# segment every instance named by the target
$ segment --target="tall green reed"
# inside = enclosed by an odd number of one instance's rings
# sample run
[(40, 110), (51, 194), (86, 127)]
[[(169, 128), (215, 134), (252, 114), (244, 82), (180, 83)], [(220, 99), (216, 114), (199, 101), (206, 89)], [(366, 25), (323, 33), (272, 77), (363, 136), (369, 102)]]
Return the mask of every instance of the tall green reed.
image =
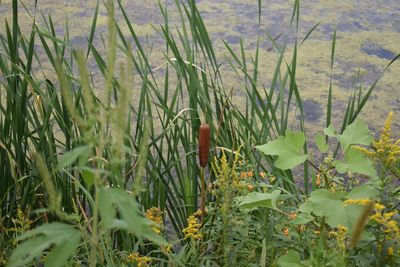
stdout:
[[(121, 1), (107, 1), (109, 31), (106, 53), (96, 42), (99, 7), (97, 3), (87, 41), (87, 51), (74, 51), (69, 43), (68, 27), (64, 36), (58, 36), (51, 17), (42, 16), (44, 27), (38, 27), (34, 18), (29, 39), (20, 32), (18, 20), (18, 2), (13, 0), (13, 25), (6, 24), (6, 34), (0, 36), (3, 52), (0, 58), (0, 67), (2, 74), (1, 110), (0, 189), (1, 215), (14, 214), (18, 203), (23, 208), (36, 209), (45, 207), (44, 187), (33, 162), (33, 154), (40, 153), (51, 171), (55, 186), (62, 197), (61, 205), (66, 212), (72, 212), (79, 202), (81, 216), (93, 215), (92, 229), (97, 229), (98, 191), (105, 185), (133, 192), (144, 210), (156, 205), (167, 212), (167, 218), (180, 238), (188, 216), (198, 208), (199, 174), (196, 151), (201, 114), (211, 127), (213, 154), (218, 155), (219, 146), (234, 150), (243, 145), (242, 151), (257, 171), (268, 171), (278, 174), (279, 184), (295, 195), (303, 191), (291, 170), (281, 171), (273, 166), (274, 157), (258, 154), (253, 147), (286, 133), (290, 121), (295, 115), (291, 108), (294, 104), (300, 112), (299, 128), (305, 132), (301, 93), (296, 82), (297, 52), (318, 25), (314, 26), (303, 38), (301, 44), (278, 44), (271, 35), (266, 34), (276, 52), (276, 63), (268, 88), (260, 83), (260, 47), (258, 42), (253, 55), (248, 55), (241, 40), (239, 51), (225, 43), (229, 58), (228, 63), (233, 72), (244, 81), (243, 86), (246, 93), (246, 110), (234, 105), (231, 92), (224, 86), (224, 77), (217, 54), (195, 1), (175, 1), (179, 25), (172, 29), (166, 6), (159, 2), (160, 11), (164, 20), (163, 24), (156, 28), (164, 41), (163, 76), (157, 75), (150, 59), (149, 52), (140, 41), (137, 33)], [(358, 116), (376, 85), (376, 81), (366, 92), (360, 87), (355, 89), (348, 102), (342, 130)], [(36, 58), (35, 45), (40, 44), (57, 77), (40, 78), (31, 71)], [(89, 61), (94, 61), (104, 81), (104, 90), (100, 92), (93, 82), (93, 76), (86, 66)], [(115, 248), (130, 247), (127, 235), (116, 232), (113, 236)], [(333, 91), (332, 78), (329, 87), (326, 125), (331, 124)], [(296, 1), (293, 11), (292, 21), (298, 31), (300, 13), (300, 2)], [(307, 163), (303, 172), (305, 191), (308, 192), (309, 176)], [(127, 66), (119, 66), (115, 61), (120, 52), (127, 60)], [(331, 74), (333, 68), (336, 34), (332, 41)], [(132, 94), (137, 95), (137, 104), (129, 101)], [(121, 12), (121, 19), (117, 23), (114, 13)], [(123, 33), (122, 24), (128, 28), (129, 37)], [(91, 242), (96, 249), (96, 233)], [(287, 63), (289, 46), (292, 52)], [(132, 37), (134, 46), (127, 40)], [(136, 80), (131, 79), (134, 71)], [(97, 256), (92, 254), (93, 262)]]

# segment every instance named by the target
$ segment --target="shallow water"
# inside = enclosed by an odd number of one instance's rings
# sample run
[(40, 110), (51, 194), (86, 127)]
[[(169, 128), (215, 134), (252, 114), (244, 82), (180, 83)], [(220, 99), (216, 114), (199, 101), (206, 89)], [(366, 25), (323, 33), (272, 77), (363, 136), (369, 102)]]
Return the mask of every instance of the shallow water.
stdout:
[[(399, 130), (400, 120), (400, 61), (395, 63), (383, 74), (383, 70), (393, 57), (400, 52), (400, 0), (339, 0), (335, 1), (307, 0), (301, 2), (300, 21), (298, 37), (300, 41), (315, 24), (322, 23), (299, 49), (297, 80), (300, 93), (305, 100), (306, 120), (310, 128), (324, 126), (325, 114), (325, 105), (329, 87), (331, 42), (333, 30), (337, 29), (336, 57), (333, 74), (334, 106), (334, 116), (338, 126), (353, 86), (356, 73), (360, 71), (362, 81), (366, 88), (380, 75), (384, 75), (367, 105), (362, 115), (373, 128), (380, 128), (387, 113), (393, 109), (398, 117), (394, 120), (395, 128)], [(263, 1), (261, 25), (258, 25), (257, 0), (197, 0), (198, 7), (206, 23), (219, 58), (222, 59), (227, 53), (222, 40), (237, 48), (242, 37), (246, 49), (250, 54), (257, 44), (257, 35), (261, 37), (261, 55), (260, 66), (266, 82), (272, 74), (276, 57), (264, 32), (268, 32), (273, 36), (278, 38), (279, 43), (293, 43), (296, 37), (295, 31), (289, 27), (291, 18), (293, 1), (271, 0)], [(85, 47), (91, 21), (96, 3), (94, 0), (87, 1), (73, 0), (68, 1), (54, 0), (40, 0), (37, 13), (51, 14), (58, 34), (63, 34), (66, 18), (69, 25), (71, 41), (75, 47)], [(163, 23), (161, 15), (158, 10), (158, 3), (154, 0), (131, 0), (125, 2), (126, 10), (141, 40), (154, 44), (154, 51), (162, 39), (152, 26)], [(106, 32), (106, 12), (103, 6), (100, 11), (97, 32), (99, 34)], [(11, 17), (11, 0), (3, 0), (0, 6), (0, 17)], [(20, 21), (23, 28), (28, 31), (31, 20), (26, 11), (20, 9)], [(243, 89), (235, 83), (231, 83), (235, 88), (235, 102), (240, 106), (243, 102)], [(171, 24), (177, 23), (173, 0), (164, 1), (170, 12)], [(156, 51), (151, 59), (155, 66), (161, 61)], [(31, 1), (24, 1), (29, 11), (33, 14), (34, 10)], [(0, 23), (1, 32), (5, 32), (3, 18)], [(127, 27), (122, 26), (123, 33), (128, 35)]]

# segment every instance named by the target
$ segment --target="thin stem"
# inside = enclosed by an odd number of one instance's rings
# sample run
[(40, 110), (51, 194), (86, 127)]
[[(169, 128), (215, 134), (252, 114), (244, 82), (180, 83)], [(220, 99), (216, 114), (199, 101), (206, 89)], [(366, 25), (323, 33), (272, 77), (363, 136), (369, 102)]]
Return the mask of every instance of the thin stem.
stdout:
[(203, 167), (200, 168), (201, 187), (201, 221), (203, 222), (205, 210), (206, 195), (205, 180), (205, 168)]

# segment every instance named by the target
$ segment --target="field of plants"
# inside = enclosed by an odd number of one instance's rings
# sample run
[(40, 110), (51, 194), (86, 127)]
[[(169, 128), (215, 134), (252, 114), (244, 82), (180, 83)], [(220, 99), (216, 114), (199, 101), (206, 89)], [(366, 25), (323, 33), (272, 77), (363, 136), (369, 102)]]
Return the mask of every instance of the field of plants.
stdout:
[[(156, 28), (162, 38), (163, 47), (144, 46), (121, 0), (98, 1), (84, 48), (74, 48), (70, 42), (67, 23), (62, 34), (57, 31), (50, 14), (37, 14), (45, 22), (39, 25), (34, 15), (29, 33), (20, 28), (19, 9), (25, 9), (19, 0), (11, 0), (12, 16), (0, 30), (0, 266), (261, 266), (299, 267), (305, 266), (400, 266), (400, 140), (392, 124), (400, 119), (399, 114), (391, 112), (379, 122), (380, 128), (374, 133), (359, 116), (378, 85), (379, 78), (368, 87), (355, 83), (342, 115), (334, 107), (333, 71), (335, 59), (336, 31), (332, 32), (330, 65), (331, 77), (326, 86), (327, 97), (324, 108), (325, 125), (316, 131), (306, 131), (302, 96), (296, 81), (298, 52), (319, 25), (314, 26), (303, 36), (298, 35), (294, 42), (282, 45), (273, 36), (267, 35), (276, 57), (270, 79), (264, 80), (259, 70), (260, 48), (258, 44), (253, 54), (247, 53), (241, 40), (238, 49), (225, 42), (227, 57), (221, 63), (195, 0), (175, 1), (176, 25), (171, 25), (169, 11), (161, 0), (158, 7), (164, 23)], [(245, 92), (243, 107), (234, 103), (232, 90), (226, 83), (227, 72), (234, 74)], [(294, 0), (290, 26), (297, 33), (301, 16), (300, 0)], [(107, 34), (98, 36), (97, 25), (101, 7), (107, 10)], [(159, 50), (163, 64), (155, 66), (150, 55), (152, 50)], [(388, 61), (383, 73), (398, 64), (399, 55)], [(43, 64), (49, 64), (50, 72), (41, 71)], [(265, 6), (258, 0), (259, 15)], [(117, 12), (123, 19), (116, 22)]]

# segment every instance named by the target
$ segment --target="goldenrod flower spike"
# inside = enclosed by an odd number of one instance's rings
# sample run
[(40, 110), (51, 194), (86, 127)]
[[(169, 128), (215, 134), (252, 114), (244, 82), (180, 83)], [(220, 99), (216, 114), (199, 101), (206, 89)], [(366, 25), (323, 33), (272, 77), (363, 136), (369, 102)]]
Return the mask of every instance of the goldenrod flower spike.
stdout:
[(162, 220), (162, 216), (163, 212), (157, 207), (153, 207), (149, 209), (148, 209), (145, 214), (146, 218), (152, 221), (158, 225), (153, 227), (152, 226), (153, 231), (158, 234), (162, 233), (161, 232), (163, 222)]

